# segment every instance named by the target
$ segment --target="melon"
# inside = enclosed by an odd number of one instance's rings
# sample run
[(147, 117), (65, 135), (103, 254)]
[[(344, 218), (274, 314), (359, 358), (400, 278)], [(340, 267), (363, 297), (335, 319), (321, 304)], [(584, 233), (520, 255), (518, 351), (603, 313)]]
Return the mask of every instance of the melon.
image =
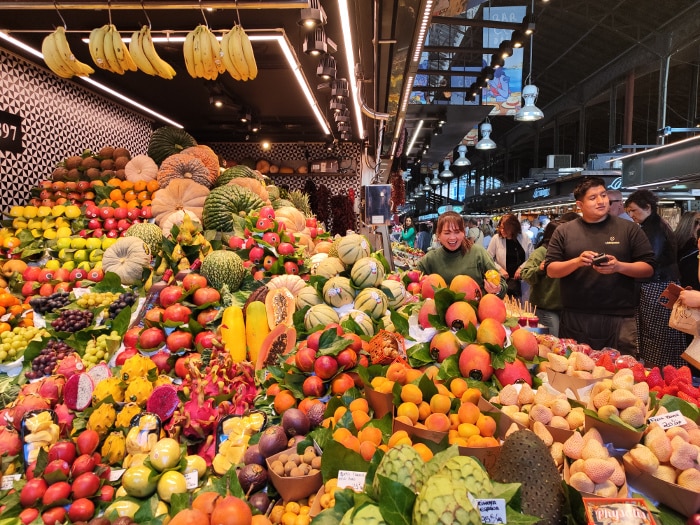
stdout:
[(359, 288), (376, 287), (384, 280), (385, 274), (383, 265), (376, 259), (372, 257), (363, 257), (354, 263), (351, 270), (351, 279), (354, 285)]
[(136, 223), (131, 225), (124, 234), (125, 237), (136, 237), (145, 242), (148, 246), (152, 255), (155, 256), (160, 252), (164, 237), (162, 229), (154, 223), (146, 222), (141, 223)]
[(366, 313), (376, 320), (381, 318), (386, 313), (388, 306), (388, 300), (386, 295), (380, 289), (369, 287), (361, 290), (355, 298), (354, 305), (354, 309), (361, 311)]
[(312, 306), (322, 304), (323, 300), (317, 291), (313, 286), (307, 285), (299, 291), (296, 295), (296, 305), (298, 309), (302, 309), (307, 306)]
[(336, 311), (331, 307), (326, 304), (318, 304), (311, 307), (306, 313), (304, 319), (304, 327), (309, 331), (317, 327), (325, 327), (332, 323), (338, 323), (340, 320)]
[(355, 296), (355, 290), (347, 277), (336, 276), (331, 278), (324, 284), (323, 291), (323, 297), (325, 302), (331, 306), (337, 308), (352, 303)]
[(389, 307), (393, 309), (399, 308), (405, 301), (407, 296), (407, 292), (404, 284), (400, 281), (387, 279), (381, 282), (379, 287), (385, 294), (387, 298)]
[(343, 263), (339, 258), (328, 256), (322, 260), (317, 264), (313, 264), (311, 267), (311, 274), (320, 276), (328, 279), (337, 275), (345, 270), (345, 267)]
[(238, 291), (246, 270), (240, 257), (233, 251), (217, 250), (212, 252), (204, 258), (199, 272), (204, 276), (212, 287), (221, 290), (224, 284), (228, 285), (230, 292)]
[[(372, 318), (364, 312), (357, 310), (352, 310), (340, 318), (340, 324), (346, 331), (350, 331), (358, 335), (372, 337), (375, 333), (374, 324)], [(347, 323), (348, 319), (352, 320), (355, 323)]]
[(346, 265), (350, 266), (362, 258), (370, 256), (371, 250), (370, 244), (364, 236), (352, 233), (338, 240), (337, 249), (338, 258)]

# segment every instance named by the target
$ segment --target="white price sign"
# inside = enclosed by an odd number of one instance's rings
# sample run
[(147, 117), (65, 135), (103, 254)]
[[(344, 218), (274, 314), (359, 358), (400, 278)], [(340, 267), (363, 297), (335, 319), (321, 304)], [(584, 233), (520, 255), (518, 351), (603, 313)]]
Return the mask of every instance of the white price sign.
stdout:
[(184, 475), (186, 482), (186, 486), (187, 490), (193, 490), (197, 488), (199, 483), (198, 476), (198, 472), (195, 470), (184, 473)]
[(364, 489), (366, 474), (365, 472), (339, 470), (337, 486), (339, 489), (350, 488), (357, 492), (362, 492)]
[(125, 471), (125, 469), (111, 469), (109, 475), (109, 481), (111, 482), (115, 482), (120, 480)]
[(21, 474), (17, 473), (17, 474), (6, 475), (2, 477), (0, 485), (0, 490), (10, 490), (14, 487), (14, 483), (21, 478)]
[(471, 494), (467, 494), (474, 507), (478, 509), (480, 514), (482, 523), (485, 524), (506, 524), (506, 503), (505, 499), (476, 499)]
[(649, 422), (657, 422), (664, 430), (672, 427), (681, 426), (686, 424), (686, 419), (679, 410), (677, 410), (663, 415), (655, 416), (649, 418)]

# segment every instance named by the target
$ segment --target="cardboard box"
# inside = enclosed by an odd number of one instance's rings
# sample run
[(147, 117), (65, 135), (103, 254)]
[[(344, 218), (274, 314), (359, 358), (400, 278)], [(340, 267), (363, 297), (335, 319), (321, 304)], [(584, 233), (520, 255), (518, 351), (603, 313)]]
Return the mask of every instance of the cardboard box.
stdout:
[(545, 425), (545, 428), (549, 431), (553, 438), (555, 442), (563, 443), (573, 435), (575, 431), (573, 430), (568, 430), (556, 427)]
[(296, 447), (291, 447), (266, 459), (270, 480), (284, 501), (296, 501), (305, 498), (318, 491), (323, 485), (322, 475), (320, 471), (314, 474), (296, 477), (284, 477), (277, 475), (269, 466), (283, 454), (287, 454), (296, 453)]
[(546, 371), (549, 385), (556, 390), (566, 394), (569, 398), (577, 400), (581, 402), (587, 402), (592, 388), (595, 384), (606, 378), (611, 378), (612, 374), (606, 377), (600, 378), (591, 378), (589, 379), (577, 377), (562, 373), (552, 371), (549, 367)]
[(393, 433), (402, 430), (406, 431), (411, 438), (417, 438), (424, 441), (428, 440), (436, 443), (440, 443), (447, 437), (448, 433), (429, 430), (415, 427), (396, 420), (393, 420)]
[(584, 432), (591, 428), (596, 428), (600, 433), (605, 443), (611, 443), (616, 448), (629, 450), (639, 443), (643, 437), (644, 431), (634, 431), (612, 423), (606, 423), (587, 415), (585, 415)]
[(666, 505), (687, 517), (693, 514), (700, 512), (700, 493), (683, 488), (676, 484), (667, 482), (657, 478), (648, 473), (640, 471), (625, 454), (623, 461), (628, 482), (633, 490), (637, 490), (650, 498)]
[(368, 384), (365, 388), (365, 396), (371, 409), (373, 410), (375, 419), (380, 419), (387, 414), (393, 414), (394, 409), (393, 400), (393, 393), (379, 393), (370, 386)]

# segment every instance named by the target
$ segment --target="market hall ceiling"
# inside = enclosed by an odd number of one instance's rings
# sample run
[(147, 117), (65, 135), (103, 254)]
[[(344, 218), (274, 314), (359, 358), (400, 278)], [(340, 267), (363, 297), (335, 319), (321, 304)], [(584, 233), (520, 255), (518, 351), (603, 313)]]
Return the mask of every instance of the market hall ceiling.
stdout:
[[(536, 23), (532, 49), (532, 81), (540, 88), (537, 103), (546, 116), (536, 123), (518, 123), (509, 116), (492, 117), (492, 137), (500, 147), (492, 153), (480, 153), (470, 147), (468, 156), (477, 167), (508, 158), (507, 173), (542, 165), (541, 159), (549, 153), (601, 153), (622, 142), (625, 79), (631, 71), (636, 79), (633, 115), (635, 144), (655, 143), (658, 126), (659, 71), (667, 56), (669, 76), (665, 125), (684, 128), (697, 115), (698, 39), (700, 35), (700, 2), (685, 0), (622, 0), (603, 2), (596, 0), (507, 1), (437, 0), (434, 4), (433, 43), (458, 48), (436, 64), (445, 74), (430, 75), (431, 83), (453, 76), (454, 65), (479, 64), (488, 45), (483, 42), (483, 8), (520, 5)], [(98, 69), (93, 77), (179, 122), (200, 141), (233, 141), (265, 139), (289, 142), (327, 140), (276, 43), (257, 43), (253, 45), (260, 72), (256, 81), (238, 82), (225, 74), (215, 81), (189, 78), (184, 66), (181, 43), (157, 44), (159, 54), (176, 68), (178, 75), (170, 81), (129, 72), (121, 76)], [(93, 29), (109, 22), (109, 17), (124, 36), (150, 21), (154, 32), (183, 35), (205, 21), (218, 35), (239, 20), (246, 30), (283, 30), (335, 138), (339, 138), (330, 104), (331, 88), (315, 75), (319, 59), (303, 53), (304, 30), (299, 26), (300, 6), (308, 2), (271, 0), (185, 2), (133, 1), (108, 2), (46, 2), (21, 0), (0, 2), (0, 29), (38, 49), (46, 34), (65, 21), (71, 47), (80, 60), (91, 63), (86, 44), (81, 41)], [(402, 92), (406, 57), (414, 45), (413, 32), (426, 0), (348, 0), (362, 98), (368, 108), (392, 115), (386, 123), (362, 116), (367, 141), (388, 156), (397, 115), (395, 111)], [(422, 142), (431, 140), (431, 148), (423, 158), (424, 165), (435, 164), (451, 154), (460, 138), (485, 118), (484, 107), (409, 103), (404, 117), (409, 137), (420, 120), (447, 120), (442, 135), (421, 134), (417, 147), (407, 154), (412, 162), (422, 150)], [(355, 75), (347, 69), (337, 0), (320, 0), (327, 15), (326, 33), (336, 45), (337, 76), (352, 81)], [(257, 136), (239, 118), (249, 112), (263, 127)], [(218, 109), (211, 102), (220, 94), (227, 102)], [(609, 112), (614, 111), (616, 126), (611, 130)], [(352, 122), (353, 138), (357, 139), (357, 122)], [(527, 69), (530, 42), (524, 48)], [(581, 137), (585, 131), (585, 141), (579, 143), (571, 137)], [(438, 17), (457, 19), (443, 24)], [(3, 41), (2, 46), (23, 55)], [(585, 121), (580, 120), (585, 106)]]

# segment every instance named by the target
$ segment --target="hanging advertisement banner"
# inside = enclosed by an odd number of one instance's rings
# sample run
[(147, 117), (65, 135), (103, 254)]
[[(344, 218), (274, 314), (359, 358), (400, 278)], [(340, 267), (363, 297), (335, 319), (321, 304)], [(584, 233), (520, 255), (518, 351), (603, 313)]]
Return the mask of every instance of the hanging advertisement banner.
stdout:
[[(482, 90), (482, 104), (494, 106), (489, 116), (506, 115), (515, 115), (521, 106), (521, 96), (523, 81), (523, 48), (514, 48), (512, 56), (505, 58), (505, 65), (494, 70), (494, 79), (489, 81), (489, 85)], [(519, 23), (524, 19), (526, 12), (526, 6), (511, 6), (507, 7), (484, 8), (484, 19), (502, 22)], [(497, 49), (503, 41), (509, 41), (513, 31), (509, 29), (484, 28), (483, 33), (484, 47)], [(485, 55), (483, 57), (483, 67), (490, 66), (492, 54)]]

